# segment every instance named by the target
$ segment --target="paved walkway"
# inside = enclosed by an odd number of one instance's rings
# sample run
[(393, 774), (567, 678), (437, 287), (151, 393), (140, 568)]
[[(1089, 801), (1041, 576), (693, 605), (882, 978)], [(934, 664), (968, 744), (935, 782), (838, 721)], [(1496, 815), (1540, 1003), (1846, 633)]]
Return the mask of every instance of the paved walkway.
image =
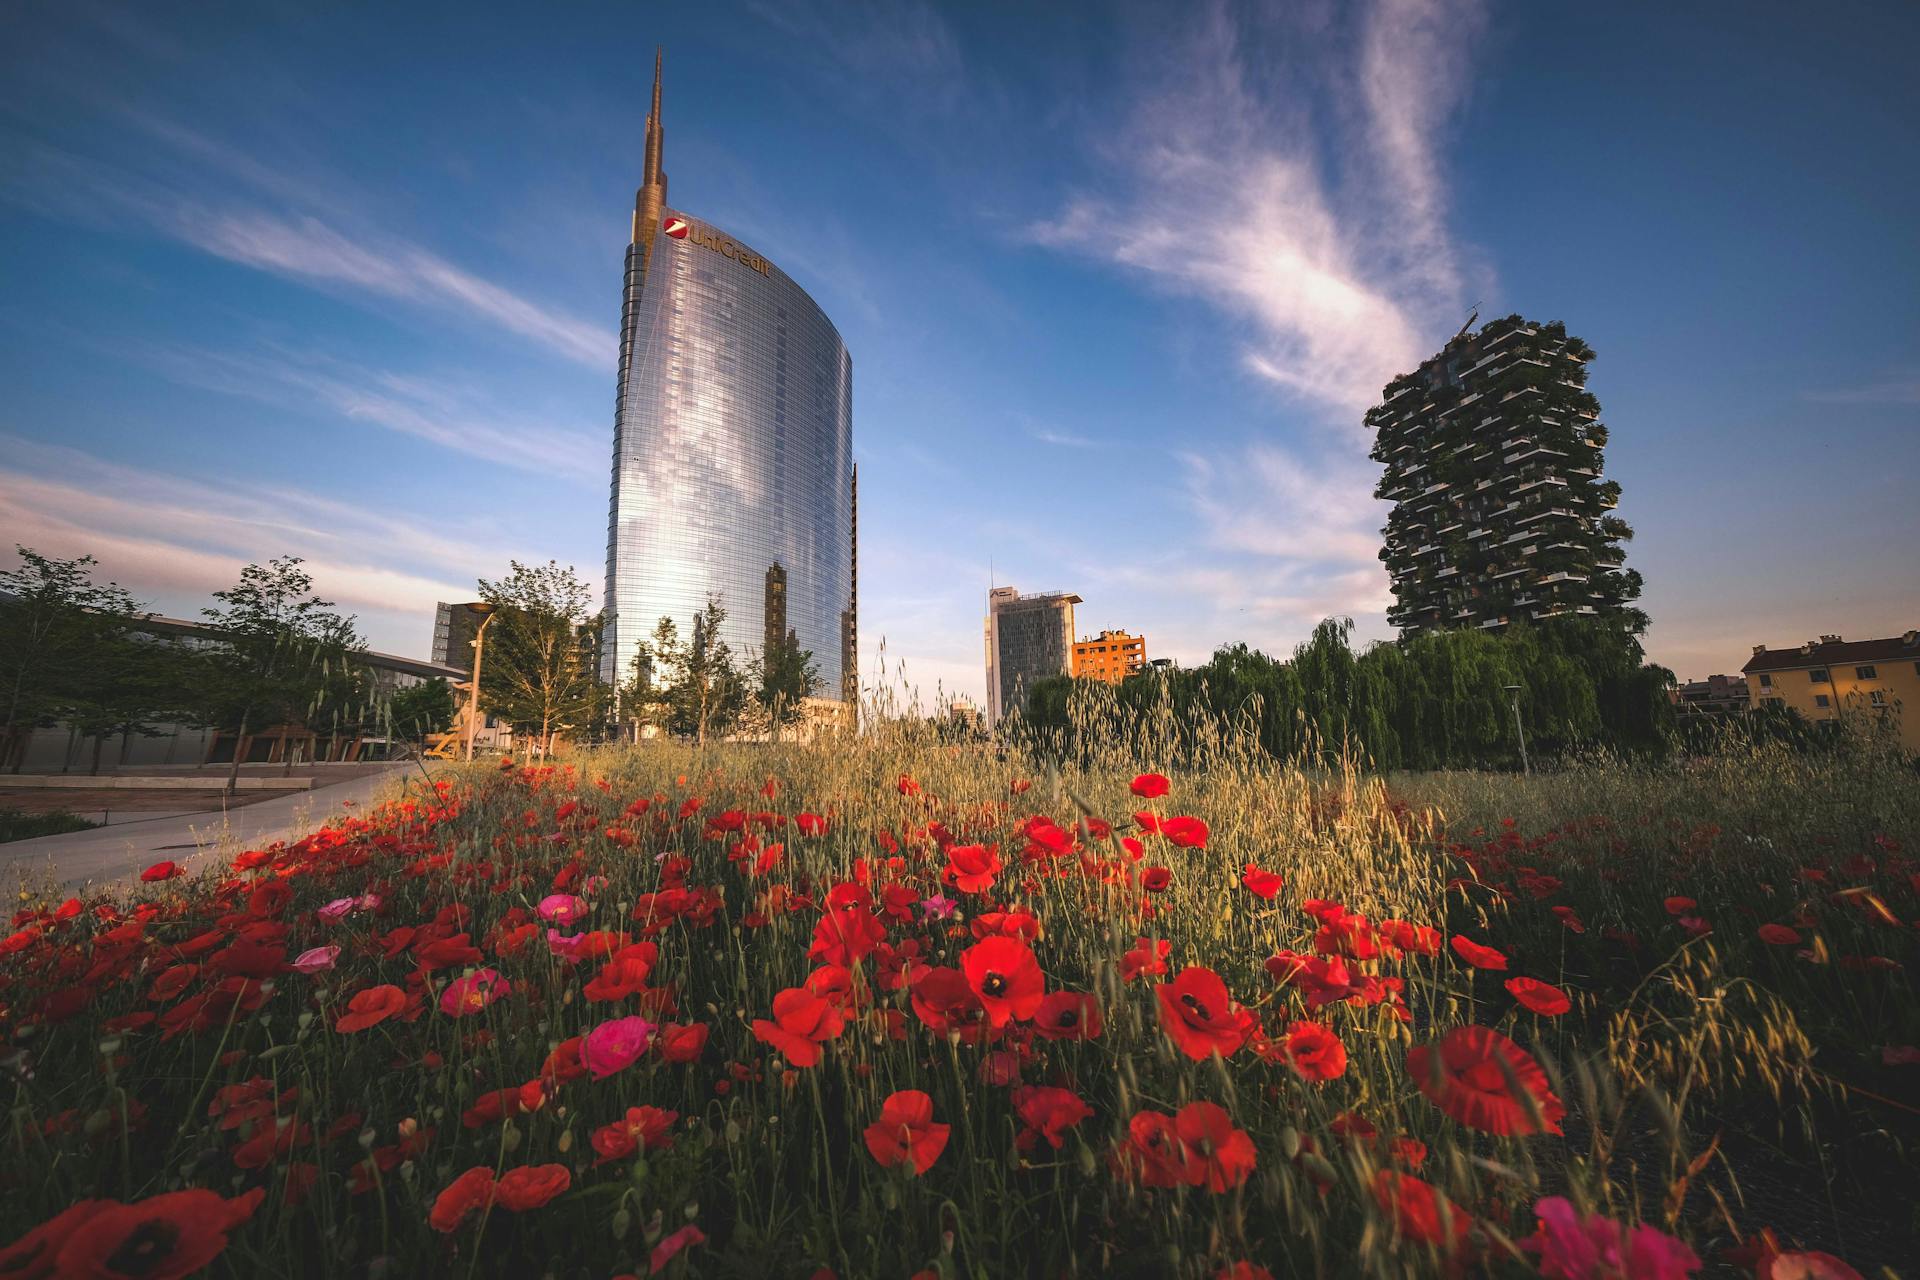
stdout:
[(400, 777), (410, 772), (416, 784), (424, 781), (417, 763), (406, 763), (312, 790), (245, 805), (225, 812), (166, 816), (107, 827), (0, 844), (0, 884), (54, 881), (67, 888), (127, 881), (154, 862), (170, 858), (192, 871), (217, 853), (239, 851), (297, 837), (317, 828), (347, 804), (363, 807), (400, 785)]

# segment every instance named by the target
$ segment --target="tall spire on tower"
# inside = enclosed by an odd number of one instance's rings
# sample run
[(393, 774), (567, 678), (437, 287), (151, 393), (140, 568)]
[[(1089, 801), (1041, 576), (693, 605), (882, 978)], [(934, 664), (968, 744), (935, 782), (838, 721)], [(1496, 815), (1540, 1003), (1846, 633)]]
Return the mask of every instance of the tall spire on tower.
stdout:
[(632, 240), (642, 248), (643, 277), (650, 262), (652, 246), (665, 208), (667, 180), (662, 165), (664, 136), (661, 105), (663, 52), (657, 48), (651, 108), (645, 125), (643, 183), (636, 195)]

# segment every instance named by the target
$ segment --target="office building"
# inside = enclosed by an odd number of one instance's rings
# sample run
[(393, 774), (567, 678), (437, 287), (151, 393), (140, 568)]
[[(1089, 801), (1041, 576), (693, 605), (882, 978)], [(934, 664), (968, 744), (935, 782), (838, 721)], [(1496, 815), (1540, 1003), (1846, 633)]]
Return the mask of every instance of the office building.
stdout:
[(1854, 717), (1892, 720), (1902, 742), (1909, 750), (1920, 751), (1920, 631), (1910, 630), (1897, 637), (1849, 642), (1834, 634), (1789, 649), (1772, 649), (1757, 644), (1743, 669), (1752, 706), (1784, 705), (1819, 724)]
[(1053, 592), (1024, 596), (1012, 587), (990, 589), (984, 626), (989, 728), (998, 726), (1006, 716), (1025, 709), (1028, 690), (1041, 679), (1071, 674), (1075, 605), (1082, 601), (1076, 594)]
[(433, 662), (455, 668), (470, 674), (472, 667), (473, 643), (485, 614), (474, 609), (478, 602), (464, 603), (439, 602), (436, 606), (436, 618), (431, 653)]
[(1387, 617), (1404, 632), (1475, 627), (1497, 630), (1513, 622), (1568, 617), (1609, 617), (1636, 634), (1645, 627), (1645, 615), (1631, 605), (1640, 593), (1640, 575), (1624, 568), (1623, 542), (1631, 529), (1613, 514), (1620, 486), (1602, 478), (1607, 429), (1599, 422), (1600, 405), (1586, 387), (1586, 366), (1595, 353), (1560, 324), (1533, 323), (1516, 315), (1490, 322), (1475, 334), (1464, 328), (1436, 356), (1390, 383), (1364, 421), (1377, 435), (1372, 457), (1386, 467), (1375, 496), (1393, 502), (1380, 555), (1391, 575), (1394, 600)]
[(1073, 645), (1072, 674), (1075, 679), (1084, 678), (1116, 683), (1145, 669), (1147, 663), (1144, 636), (1131, 635), (1121, 630), (1104, 630), (1096, 636), (1078, 641)]
[(772, 261), (727, 231), (666, 204), (659, 60), (626, 264), (609, 519), (601, 676), (616, 687), (631, 677), (634, 656), (662, 616), (674, 619), (684, 637), (711, 596), (728, 612), (721, 637), (742, 657), (760, 653), (770, 635), (788, 632), (812, 655), (821, 679), (818, 697), (838, 704), (855, 685), (855, 636), (851, 361), (839, 333), (814, 301)]

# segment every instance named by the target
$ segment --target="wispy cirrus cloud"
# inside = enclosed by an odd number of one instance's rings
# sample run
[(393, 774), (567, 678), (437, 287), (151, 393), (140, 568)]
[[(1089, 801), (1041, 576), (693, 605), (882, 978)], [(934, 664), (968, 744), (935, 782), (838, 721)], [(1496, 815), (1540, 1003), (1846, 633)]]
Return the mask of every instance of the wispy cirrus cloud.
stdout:
[(1200, 298), (1248, 326), (1241, 347), (1245, 368), (1314, 404), (1352, 414), (1370, 402), (1389, 378), (1418, 362), (1438, 314), (1458, 306), (1458, 257), (1445, 231), (1446, 189), (1436, 148), (1443, 123), (1462, 97), (1479, 8), (1472, 0), (1380, 0), (1361, 15), (1351, 65), (1328, 69), (1323, 56), (1343, 45), (1337, 33), (1290, 27), (1291, 15), (1242, 17), (1222, 4), (1191, 11), (1151, 64), (1158, 69), (1110, 146), (1112, 177), (1074, 194), (1055, 215), (1030, 225), (1028, 236), (1043, 245), (1110, 261), (1168, 290)]
[(183, 155), (208, 159), (250, 192), (214, 202), (177, 184), (42, 143), (24, 140), (16, 149), (6, 198), (48, 214), (98, 224), (134, 225), (158, 233), (222, 259), (313, 286), (401, 301), (487, 323), (532, 341), (570, 361), (604, 370), (616, 356), (614, 332), (538, 303), (490, 281), (405, 238), (371, 228), (343, 229), (339, 222), (301, 208), (268, 205), (297, 199), (302, 183), (257, 161), (175, 128), (153, 134)]
[(232, 585), (242, 564), (282, 553), (302, 556), (320, 594), (361, 617), (373, 647), (424, 656), (435, 600), (470, 598), (476, 576), (496, 576), (513, 556), (527, 557), (525, 549), (498, 541), (484, 524), (417, 523), (406, 513), (346, 501), (290, 486), (211, 485), (182, 475), (132, 467), (66, 447), (0, 434), (0, 520), (7, 540), (60, 556), (93, 555), (101, 562), (103, 577), (111, 577), (163, 610), (193, 614), (215, 590)]
[(1046, 428), (1033, 431), (1033, 438), (1042, 443), (1062, 447), (1082, 449), (1095, 449), (1100, 447), (1099, 442), (1088, 436)]
[(350, 420), (369, 423), (461, 453), (547, 477), (569, 479), (586, 486), (605, 483), (609, 463), (603, 435), (507, 419), (450, 380), (369, 370), (309, 353), (296, 354), (285, 350), (221, 351), (152, 343), (121, 346), (121, 353), (148, 365), (172, 381), (280, 406), (295, 392), (300, 400), (327, 408)]
[(1852, 387), (1806, 392), (1801, 398), (1816, 403), (1851, 405), (1920, 405), (1920, 373), (1904, 373)]

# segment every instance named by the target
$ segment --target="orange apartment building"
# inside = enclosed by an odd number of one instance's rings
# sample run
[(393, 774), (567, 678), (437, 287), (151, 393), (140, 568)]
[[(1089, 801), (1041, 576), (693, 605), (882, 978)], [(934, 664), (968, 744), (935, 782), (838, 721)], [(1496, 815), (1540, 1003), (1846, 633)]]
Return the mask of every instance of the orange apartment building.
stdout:
[(1136, 636), (1117, 630), (1107, 630), (1094, 637), (1074, 642), (1070, 674), (1076, 679), (1087, 678), (1117, 683), (1145, 668), (1146, 660), (1144, 636)]

